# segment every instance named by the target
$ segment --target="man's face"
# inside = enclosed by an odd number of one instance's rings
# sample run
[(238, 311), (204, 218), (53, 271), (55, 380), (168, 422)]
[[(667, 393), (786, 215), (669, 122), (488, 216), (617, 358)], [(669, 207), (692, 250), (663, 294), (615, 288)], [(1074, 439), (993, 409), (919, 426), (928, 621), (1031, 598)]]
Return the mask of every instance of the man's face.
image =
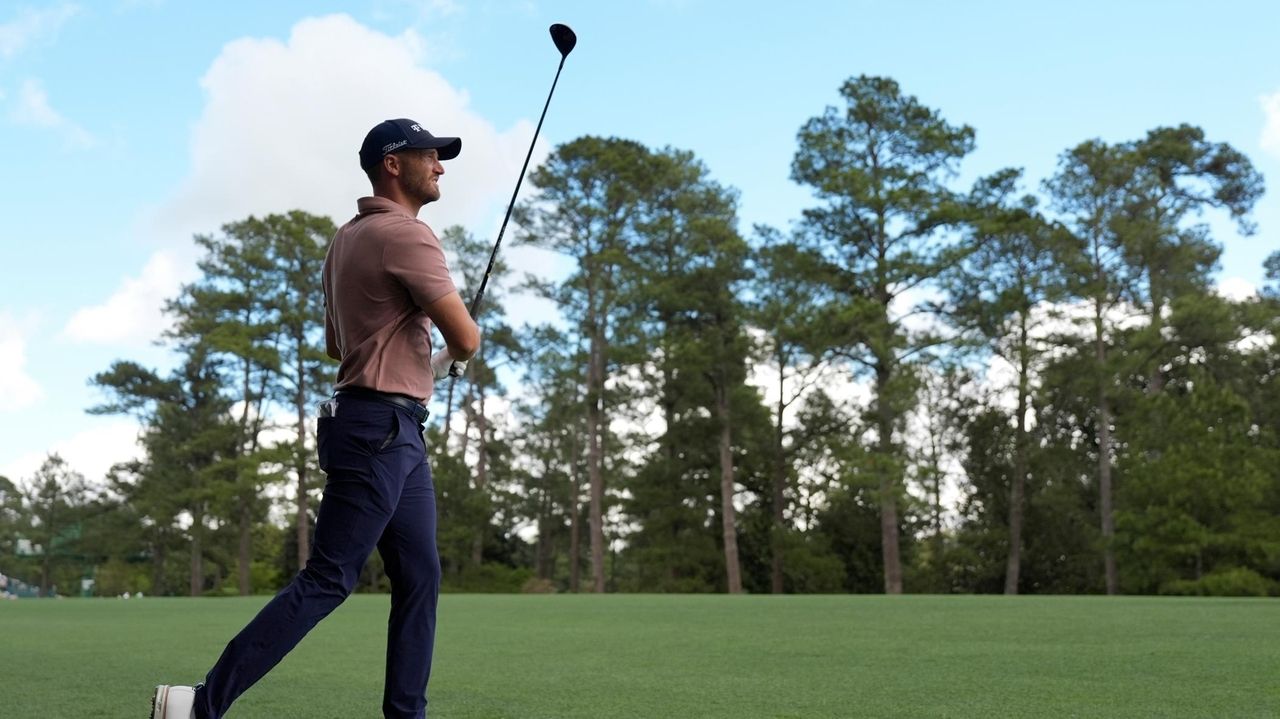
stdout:
[(440, 191), (437, 179), (446, 171), (438, 158), (438, 151), (434, 149), (427, 150), (413, 150), (397, 153), (401, 160), (401, 180), (404, 190), (424, 204), (440, 199)]

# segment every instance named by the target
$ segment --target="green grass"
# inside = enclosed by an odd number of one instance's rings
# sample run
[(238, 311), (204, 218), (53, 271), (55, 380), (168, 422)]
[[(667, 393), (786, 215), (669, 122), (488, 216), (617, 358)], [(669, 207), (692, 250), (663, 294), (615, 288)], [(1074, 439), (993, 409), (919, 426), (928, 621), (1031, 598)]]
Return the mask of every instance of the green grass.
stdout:
[[(444, 594), (430, 695), (432, 719), (662, 717), (1280, 717), (1280, 601), (1184, 598), (855, 596), (530, 596)], [(0, 717), (128, 718), (145, 716), (154, 683), (189, 683), (201, 678), (227, 641), (267, 599), (31, 600), (0, 602)], [(231, 718), (379, 717), (387, 597), (355, 596), (315, 630), (284, 662), (238, 701)]]

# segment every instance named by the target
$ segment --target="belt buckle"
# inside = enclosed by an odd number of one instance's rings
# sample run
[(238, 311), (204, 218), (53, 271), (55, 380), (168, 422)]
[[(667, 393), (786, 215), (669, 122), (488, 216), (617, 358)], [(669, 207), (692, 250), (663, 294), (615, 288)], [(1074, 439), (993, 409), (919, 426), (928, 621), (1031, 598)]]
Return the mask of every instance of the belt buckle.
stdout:
[(428, 410), (418, 402), (404, 399), (402, 406), (409, 410), (419, 424), (424, 424), (429, 414)]

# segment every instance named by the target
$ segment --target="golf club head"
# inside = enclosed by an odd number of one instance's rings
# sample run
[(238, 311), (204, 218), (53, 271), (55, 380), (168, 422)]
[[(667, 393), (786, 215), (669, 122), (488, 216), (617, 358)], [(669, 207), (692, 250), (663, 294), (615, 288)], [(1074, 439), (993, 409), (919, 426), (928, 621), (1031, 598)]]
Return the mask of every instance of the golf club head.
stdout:
[(562, 56), (565, 57), (573, 50), (576, 44), (576, 33), (566, 25), (557, 23), (550, 26), (550, 33), (554, 43)]

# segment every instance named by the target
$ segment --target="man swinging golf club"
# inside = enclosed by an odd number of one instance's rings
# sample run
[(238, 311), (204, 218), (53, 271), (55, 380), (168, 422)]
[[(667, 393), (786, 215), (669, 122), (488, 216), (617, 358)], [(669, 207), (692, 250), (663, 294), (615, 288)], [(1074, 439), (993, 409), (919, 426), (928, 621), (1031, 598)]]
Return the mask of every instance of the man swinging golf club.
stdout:
[[(359, 152), (360, 163), (372, 183), (373, 196), (358, 199), (358, 214), (337, 231), (323, 267), (327, 354), (340, 361), (334, 397), (321, 404), (318, 423), (318, 456), (327, 481), (319, 508), (311, 553), (304, 569), (229, 643), (203, 683), (193, 686), (157, 686), (153, 700), (152, 719), (217, 719), (350, 594), (369, 555), (377, 546), (392, 586), (382, 713), (388, 718), (419, 719), (425, 717), (440, 577), (437, 548), (435, 494), (421, 430), (435, 378), (445, 377), (453, 363), (465, 363), (477, 350), (481, 334), (452, 282), (439, 238), (416, 217), (423, 206), (440, 198), (439, 178), (446, 172), (442, 163), (459, 155), (461, 139), (435, 136), (409, 119), (384, 120), (368, 133)], [(434, 322), (448, 346), (431, 355), (429, 329)]]
[[(480, 332), (474, 320), (565, 59), (577, 44), (576, 33), (559, 22), (548, 28), (560, 61), (481, 283), (468, 311), (451, 280), (440, 243), (429, 227), (415, 218), (422, 206), (438, 199), (442, 162), (458, 156), (462, 146), (459, 138), (436, 137), (409, 119), (383, 121), (368, 133), (358, 155), (375, 194), (358, 200), (358, 214), (335, 234), (324, 268), (327, 354), (341, 361), (334, 398), (321, 404), (318, 432), (318, 460), (328, 476), (307, 566), (231, 641), (203, 683), (193, 686), (157, 686), (152, 705), (152, 719), (217, 719), (352, 591), (362, 566), (376, 545), (392, 585), (383, 708), (385, 718), (424, 718), (440, 577), (435, 528), (435, 497), (421, 432), (434, 379), (459, 376), (479, 346)], [(429, 327), (434, 321), (447, 346), (431, 355)]]

